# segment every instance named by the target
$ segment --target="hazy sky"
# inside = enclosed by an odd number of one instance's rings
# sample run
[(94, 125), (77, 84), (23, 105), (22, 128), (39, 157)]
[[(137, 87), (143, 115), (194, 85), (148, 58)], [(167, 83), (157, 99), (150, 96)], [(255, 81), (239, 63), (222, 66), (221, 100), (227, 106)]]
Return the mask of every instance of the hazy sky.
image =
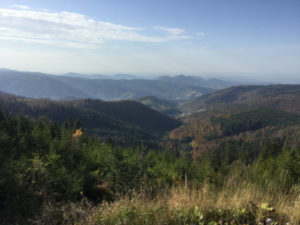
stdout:
[(111, 74), (116, 73), (151, 74), (178, 74), (182, 73), (194, 75), (209, 72), (236, 73), (283, 73), (300, 74), (300, 0), (181, 0), (42, 0), (0, 0), (0, 67), (5, 68), (53, 73), (63, 73), (67, 72)]

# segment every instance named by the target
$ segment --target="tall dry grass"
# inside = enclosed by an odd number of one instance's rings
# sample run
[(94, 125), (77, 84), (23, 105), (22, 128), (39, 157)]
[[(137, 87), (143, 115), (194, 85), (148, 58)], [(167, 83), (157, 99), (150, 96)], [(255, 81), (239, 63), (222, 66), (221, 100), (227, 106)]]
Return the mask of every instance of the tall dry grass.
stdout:
[[(67, 225), (71, 224), (98, 225), (195, 225), (240, 224), (267, 224), (267, 218), (273, 222), (269, 224), (300, 225), (300, 186), (299, 184), (287, 189), (269, 181), (262, 184), (255, 182), (251, 182), (248, 178), (247, 170), (237, 169), (229, 176), (220, 187), (205, 181), (201, 186), (194, 187), (192, 186), (161, 187), (156, 190), (150, 190), (146, 188), (138, 192), (131, 192), (124, 196), (122, 196), (112, 202), (104, 202), (95, 207), (85, 202), (78, 205), (66, 206), (62, 206), (61, 210), (56, 207), (48, 208), (41, 223), (34, 224), (62, 224)], [(57, 214), (64, 219), (58, 223), (50, 223)]]
[(207, 183), (203, 184), (201, 188), (192, 188), (176, 187), (166, 190), (154, 198), (149, 198), (148, 192), (136, 193), (123, 197), (111, 203), (102, 203), (89, 217), (88, 224), (123, 225), (161, 225), (168, 224), (172, 225), (187, 224), (263, 224), (267, 219), (271, 219), (274, 224), (285, 224), (296, 225), (300, 224), (300, 186), (295, 186), (287, 192), (279, 191), (274, 187), (264, 188), (257, 185), (245, 182), (241, 183), (237, 186), (230, 186), (230, 181), (222, 188), (218, 189)]

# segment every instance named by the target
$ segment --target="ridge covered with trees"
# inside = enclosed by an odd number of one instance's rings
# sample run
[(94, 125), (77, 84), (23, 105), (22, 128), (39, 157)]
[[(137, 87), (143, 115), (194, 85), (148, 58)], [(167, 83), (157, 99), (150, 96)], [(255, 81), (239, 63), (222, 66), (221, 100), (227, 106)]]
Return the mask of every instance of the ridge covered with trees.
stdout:
[(136, 144), (147, 144), (151, 145), (162, 135), (166, 132), (178, 127), (181, 123), (176, 120), (134, 101), (127, 100), (110, 102), (106, 101), (87, 99), (67, 101), (56, 101), (45, 99), (31, 99), (10, 95), (2, 92), (0, 95), (0, 109), (5, 112), (15, 115), (20, 114), (35, 118), (45, 116), (52, 120), (61, 124), (68, 120), (73, 120), (81, 124), (83, 128), (91, 134), (94, 134), (105, 140), (109, 139), (116, 143), (125, 145)]
[(208, 94), (203, 95), (197, 98), (182, 102), (179, 106), (179, 110), (185, 113), (186, 115), (198, 112), (208, 111), (208, 113), (216, 113), (237, 112), (245, 110), (250, 110), (255, 108), (266, 107), (274, 108), (279, 110), (286, 111), (294, 113), (300, 113), (300, 85), (269, 85), (267, 86), (238, 86), (225, 89), (221, 90)]

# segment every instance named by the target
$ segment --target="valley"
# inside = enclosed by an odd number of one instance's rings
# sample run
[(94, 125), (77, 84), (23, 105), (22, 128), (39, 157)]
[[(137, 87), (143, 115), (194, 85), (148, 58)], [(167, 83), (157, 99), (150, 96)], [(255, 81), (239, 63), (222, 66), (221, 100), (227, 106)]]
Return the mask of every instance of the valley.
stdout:
[[(294, 224), (300, 222), (300, 217), (297, 211), (299, 205), (300, 153), (300, 85), (236, 86), (208, 92), (198, 97), (182, 99), (171, 98), (159, 99), (159, 95), (127, 100), (105, 101), (80, 95), (68, 99), (52, 100), (53, 96), (48, 90), (54, 90), (55, 85), (43, 93), (43, 98), (30, 98), (10, 93), (0, 92), (1, 160), (6, 163), (1, 165), (0, 196), (1, 202), (0, 212), (6, 224), (23, 221), (45, 224), (51, 221), (67, 224), (73, 219), (79, 224), (135, 224), (148, 223), (148, 218), (156, 217), (155, 224), (191, 221), (201, 224), (210, 224), (215, 221), (222, 223), (246, 223), (253, 224), (268, 218), (281, 224), (287, 222)], [(191, 78), (179, 76), (181, 83), (188, 83)], [(242, 197), (239, 202), (235, 198), (245, 193), (248, 198)], [(119, 205), (132, 214), (124, 214)], [(264, 204), (277, 211), (264, 209)], [(27, 203), (21, 199), (29, 199), (30, 208)], [(176, 213), (186, 213), (184, 218)], [(14, 78), (16, 83), (25, 81)], [(76, 89), (83, 83), (78, 81)], [(72, 209), (68, 202), (75, 204)], [(67, 215), (78, 212), (77, 216)], [(102, 82), (101, 78), (95, 84)], [(7, 196), (20, 196), (13, 198)], [(200, 203), (204, 197), (205, 202)]]
[(163, 0), (139, 1), (135, 0), (83, 1), (0, 0), (0, 225), (300, 225), (300, 12), (300, 0), (250, 0), (202, 1)]

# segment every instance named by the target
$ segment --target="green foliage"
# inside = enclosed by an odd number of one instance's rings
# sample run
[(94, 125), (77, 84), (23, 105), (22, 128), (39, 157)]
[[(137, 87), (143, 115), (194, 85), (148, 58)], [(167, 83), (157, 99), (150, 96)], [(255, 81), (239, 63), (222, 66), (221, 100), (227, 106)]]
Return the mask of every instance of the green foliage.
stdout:
[(265, 145), (261, 152), (259, 156), (254, 162), (252, 168), (252, 175), (254, 179), (262, 184), (264, 184), (272, 182), (277, 184), (278, 188), (285, 188), (287, 189), (296, 184), (300, 182), (300, 153), (299, 149), (286, 149), (281, 147), (273, 143)]
[(179, 109), (184, 112), (190, 113), (194, 113), (200, 110), (209, 111), (209, 113), (214, 113), (218, 112), (224, 114), (224, 113), (237, 112), (251, 110), (263, 107), (267, 107), (271, 108), (299, 114), (300, 112), (299, 96), (300, 92), (300, 85), (270, 85), (268, 86), (236, 86), (200, 96), (201, 97), (196, 98), (186, 101), (179, 105)]
[[(199, 186), (205, 181), (213, 184), (216, 189), (220, 188), (229, 175), (243, 172), (246, 164), (248, 172), (241, 175), (247, 180), (259, 184), (261, 188), (267, 188), (270, 183), (279, 190), (287, 191), (295, 184), (300, 183), (300, 155), (299, 146), (294, 143), (294, 139), (284, 138), (274, 138), (264, 142), (262, 148), (257, 148), (255, 144), (242, 143), (237, 139), (231, 139), (221, 143), (218, 147), (204, 154), (199, 158), (194, 158), (187, 152), (179, 149), (167, 150), (151, 150), (141, 147), (132, 148), (103, 143), (89, 136), (85, 132), (74, 135), (81, 124), (70, 120), (63, 125), (58, 125), (45, 118), (33, 120), (22, 116), (12, 117), (0, 113), (0, 183), (0, 218), (4, 224), (24, 223), (28, 220), (43, 214), (43, 207), (50, 202), (58, 203), (77, 202), (86, 198), (95, 204), (104, 200), (112, 201), (120, 196), (133, 190), (139, 191), (144, 190), (153, 198), (164, 188), (175, 186)], [(223, 211), (218, 214), (215, 212), (204, 214), (193, 208), (185, 212), (168, 212), (179, 224), (200, 223), (209, 224), (210, 222), (223, 220), (227, 222), (226, 218), (232, 217), (233, 212)], [(163, 212), (164, 208), (141, 213), (138, 209), (133, 209), (115, 217), (119, 222), (124, 224), (145, 218), (151, 221), (154, 216)], [(241, 214), (238, 221), (244, 221), (245, 214)], [(108, 219), (110, 224), (116, 221)], [(204, 219), (199, 220), (202, 214)]]
[(6, 94), (0, 93), (0, 110), (6, 111), (14, 115), (21, 113), (32, 118), (37, 118), (42, 116), (46, 116), (50, 119), (60, 124), (64, 124), (65, 128), (77, 128), (82, 126), (87, 132), (93, 135), (97, 135), (103, 141), (111, 140), (114, 145), (131, 146), (146, 145), (151, 148), (158, 148), (157, 142), (159, 138), (168, 131), (177, 127), (182, 123), (163, 114), (153, 110), (142, 104), (134, 101), (113, 101), (115, 102), (87, 99), (83, 100), (61, 101), (53, 101), (46, 99), (29, 99), (13, 96)]
[(242, 132), (256, 130), (260, 129), (267, 126), (285, 127), (288, 126), (300, 124), (300, 116), (294, 115), (294, 114), (269, 108), (259, 108), (261, 109), (247, 111), (233, 115), (229, 118), (220, 117), (211, 119), (214, 124), (221, 124), (222, 130), (224, 135), (228, 136), (238, 134)]
[(58, 202), (77, 201), (85, 197), (94, 202), (98, 202), (104, 199), (113, 200), (118, 194), (122, 194), (132, 189), (138, 189), (143, 186), (155, 189), (156, 185), (170, 185), (177, 180), (181, 180), (187, 170), (188, 165), (184, 158), (178, 158), (175, 153), (148, 151), (144, 148), (126, 148), (100, 142), (90, 137), (85, 133), (78, 135), (74, 135), (80, 123), (69, 120), (62, 126), (52, 122), (45, 118), (34, 120), (23, 117), (11, 117), (0, 114), (0, 147), (0, 158), (2, 162), (0, 168), (0, 197), (1, 201), (0, 212), (2, 220), (6, 223), (21, 221), (39, 214), (42, 206), (49, 201)]
[(170, 116), (174, 116), (174, 117), (179, 115), (182, 113), (176, 108), (177, 106), (177, 102), (175, 101), (171, 101), (163, 100), (153, 96), (148, 96), (146, 97), (145, 97), (138, 99), (138, 101), (147, 106), (155, 110), (163, 113)]

